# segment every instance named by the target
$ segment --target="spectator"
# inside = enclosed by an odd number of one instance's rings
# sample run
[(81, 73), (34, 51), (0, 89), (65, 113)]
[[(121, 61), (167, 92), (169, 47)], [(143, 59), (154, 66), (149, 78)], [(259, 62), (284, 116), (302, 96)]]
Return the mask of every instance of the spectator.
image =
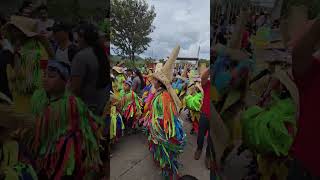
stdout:
[[(199, 160), (201, 156), (204, 143), (204, 139), (206, 134), (210, 130), (209, 126), (210, 112), (210, 82), (209, 77), (210, 79), (209, 69), (207, 69), (202, 73), (201, 77), (201, 81), (202, 87), (204, 92), (203, 103), (201, 110), (201, 114), (199, 122), (199, 131), (197, 139), (197, 149), (195, 153), (194, 158), (195, 160)], [(212, 141), (211, 142), (210, 134), (207, 139), (207, 143), (205, 164), (208, 169), (210, 169), (211, 164), (210, 163), (210, 154), (211, 150), (210, 149)]]
[(32, 17), (33, 9), (33, 3), (30, 1), (24, 1), (21, 8), (19, 10), (19, 15), (22, 16), (31, 18)]
[(71, 32), (71, 26), (65, 23), (59, 22), (61, 23), (56, 23), (52, 28), (48, 28), (48, 30), (53, 31), (53, 35), (57, 45), (54, 49), (55, 51), (55, 57), (60, 61), (70, 64), (71, 62), (78, 50), (78, 47), (74, 44), (72, 43)]
[(126, 73), (127, 79), (131, 80), (132, 81), (133, 81), (133, 77), (131, 76), (133, 76), (133, 72), (132, 69), (127, 69)]
[(142, 97), (142, 92), (143, 94), (142, 90), (144, 89), (145, 85), (144, 79), (141, 73), (138, 69), (135, 69), (134, 72), (133, 79), (133, 83), (132, 90), (140, 97)]
[(308, 31), (298, 42), (295, 46), (292, 53), (293, 69), (293, 75), (296, 82), (299, 93), (300, 99), (299, 105), (298, 130), (292, 146), (292, 154), (294, 158), (291, 168), (289, 172), (288, 180), (303, 179), (319, 179), (320, 175), (319, 163), (320, 159), (319, 153), (320, 151), (320, 144), (312, 139), (319, 137), (318, 131), (319, 133), (318, 127), (320, 126), (318, 113), (319, 109), (320, 95), (319, 93), (320, 89), (319, 80), (320, 82), (320, 58), (315, 56), (315, 49), (319, 49), (320, 39), (320, 20), (316, 20)]
[(12, 99), (12, 96), (9, 87), (7, 73), (7, 65), (12, 64), (13, 64), (13, 50), (8, 40), (4, 38), (1, 31), (2, 27), (6, 22), (4, 18), (1, 18), (0, 31), (0, 92), (4, 93), (7, 96)]
[(256, 19), (256, 24), (257, 28), (259, 28), (265, 25), (267, 21), (267, 18), (264, 12), (261, 12), (261, 13), (257, 20)]
[(52, 19), (48, 19), (48, 10), (47, 6), (44, 5), (40, 5), (42, 6), (38, 7), (37, 11), (39, 14), (39, 18), (37, 24), (37, 32), (42, 35), (43, 35), (48, 38), (51, 36), (51, 32), (47, 30), (49, 28), (53, 26), (54, 25), (54, 21)]
[(105, 90), (110, 82), (110, 77), (108, 57), (106, 56), (104, 51), (99, 42), (99, 37), (97, 28), (90, 24), (83, 24), (77, 29), (79, 40), (79, 46), (81, 49), (75, 56), (72, 62), (72, 68), (71, 89), (73, 93), (80, 97), (87, 105), (96, 115), (102, 115), (103, 110), (107, 101), (107, 93)]

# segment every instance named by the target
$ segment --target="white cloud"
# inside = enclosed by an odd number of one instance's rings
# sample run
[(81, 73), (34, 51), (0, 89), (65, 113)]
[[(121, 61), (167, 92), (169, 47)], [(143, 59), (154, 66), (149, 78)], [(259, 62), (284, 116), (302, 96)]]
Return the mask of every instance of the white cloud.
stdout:
[(204, 58), (209, 59), (210, 53), (209, 54), (210, 42), (210, 0), (146, 0), (150, 5), (154, 5), (157, 15), (154, 21), (155, 31), (149, 36), (153, 38), (147, 51), (140, 55), (143, 57), (164, 58), (168, 56), (173, 48), (180, 43), (181, 47), (179, 57), (196, 57), (197, 55), (199, 44), (200, 46), (200, 58)]

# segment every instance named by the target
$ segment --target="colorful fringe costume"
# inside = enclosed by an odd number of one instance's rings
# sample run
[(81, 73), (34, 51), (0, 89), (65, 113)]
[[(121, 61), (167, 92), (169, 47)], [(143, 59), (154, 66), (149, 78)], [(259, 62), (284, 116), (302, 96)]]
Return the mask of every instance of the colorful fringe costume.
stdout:
[(172, 84), (172, 88), (175, 90), (177, 95), (179, 96), (180, 94), (183, 90), (183, 86), (185, 82), (181, 79), (179, 79), (181, 78), (177, 79), (177, 81)]
[(123, 83), (125, 80), (125, 76), (122, 74), (120, 74), (116, 76), (115, 86), (117, 89), (115, 90), (119, 92), (123, 90)]
[[(20, 128), (29, 128), (34, 126), (34, 119), (31, 114), (21, 113), (16, 113), (14, 108), (10, 105), (4, 104), (0, 104), (0, 118), (1, 116), (0, 125), (1, 129), (0, 138), (0, 178), (6, 180), (37, 180), (38, 178), (33, 168), (30, 164), (24, 163), (19, 159), (19, 145), (17, 141), (13, 139), (11, 135), (15, 134), (17, 133), (13, 133)], [(0, 100), (7, 102), (10, 104), (12, 103), (9, 98), (0, 92)]]
[(124, 99), (125, 101), (123, 107), (120, 107), (122, 116), (125, 120), (127, 125), (129, 125), (128, 129), (129, 128), (134, 128), (136, 125), (141, 115), (142, 103), (139, 97), (135, 92), (131, 90), (128, 92), (127, 93), (122, 90), (120, 93), (120, 101)]
[(185, 143), (185, 134), (183, 130), (182, 123), (178, 118), (178, 113), (172, 99), (167, 91), (163, 91), (156, 94), (154, 99), (152, 103), (152, 119), (149, 138), (150, 146), (150, 150), (153, 154), (154, 161), (160, 166), (165, 177), (173, 176), (178, 174), (178, 169), (179, 165), (177, 160), (177, 156), (182, 153)]
[(1, 158), (0, 165), (0, 176), (3, 175), (5, 180), (38, 180), (37, 175), (31, 165), (22, 163), (18, 160), (19, 154), (19, 146), (17, 142), (12, 140), (10, 140), (1, 144), (2, 146), (0, 149), (0, 160)]
[(119, 100), (120, 96), (120, 92), (116, 91), (118, 90), (117, 85), (116, 83), (112, 82), (111, 103), (109, 103), (110, 105), (109, 109), (110, 111), (110, 127), (109, 131), (110, 133), (110, 137), (111, 143), (115, 143), (123, 134), (123, 131), (125, 128), (121, 114), (117, 108), (117, 103)]
[(63, 176), (71, 176), (77, 179), (85, 179), (97, 172), (98, 172), (102, 164), (100, 157), (99, 140), (103, 138), (102, 133), (104, 127), (104, 123), (102, 118), (95, 117), (86, 107), (82, 101), (66, 92), (61, 98), (51, 102), (47, 97), (45, 90), (37, 90), (32, 97), (32, 110), (37, 119), (35, 129), (30, 135), (26, 141), (26, 143), (32, 157), (30, 158), (35, 160), (35, 167), (46, 176), (55, 179), (59, 179)]
[(295, 127), (295, 104), (291, 98), (284, 99), (280, 99), (273, 95), (272, 105), (268, 108), (263, 108), (256, 106), (251, 107), (242, 114), (243, 141), (253, 152), (257, 153), (258, 168), (261, 175), (261, 179), (264, 180), (272, 179), (273, 175), (280, 179), (286, 179), (288, 170), (282, 158), (288, 156), (288, 153), (293, 141), (293, 138), (289, 131), (291, 127)]
[(40, 88), (41, 84), (41, 80), (43, 71), (40, 69), (46, 69), (46, 65), (48, 57), (45, 49), (41, 43), (36, 40), (31, 39), (23, 45), (21, 49), (19, 61), (14, 62), (14, 68), (8, 66), (7, 70), (10, 89), (13, 94), (13, 97), (17, 111), (18, 112), (30, 112), (30, 99), (32, 94), (35, 90)]
[(119, 138), (121, 137), (125, 128), (122, 117), (121, 116), (118, 111), (117, 112), (116, 106), (112, 106), (111, 109), (111, 115), (110, 132), (110, 140), (112, 140), (114, 142)]
[(215, 99), (217, 103), (217, 108), (219, 112), (224, 120), (230, 131), (231, 137), (233, 142), (241, 139), (241, 129), (240, 120), (238, 115), (242, 110), (244, 106), (244, 102), (241, 99), (244, 91), (246, 91), (246, 84), (248, 80), (249, 75), (253, 68), (254, 62), (251, 60), (243, 60), (239, 62), (237, 66), (233, 67), (231, 65), (231, 59), (222, 55), (218, 55), (218, 59), (214, 65), (214, 92), (211, 92), (216, 96)]
[(152, 102), (154, 98), (154, 94), (155, 95), (150, 89), (150, 91), (144, 102), (145, 102), (143, 112), (143, 116), (140, 121), (140, 125), (141, 123), (142, 125), (145, 129), (147, 134), (148, 134), (150, 130), (150, 126), (152, 118)]
[(185, 98), (187, 108), (190, 110), (192, 123), (193, 125), (193, 129), (197, 134), (199, 129), (200, 112), (203, 100), (203, 94), (200, 92), (198, 92), (192, 95), (192, 94), (187, 95)]

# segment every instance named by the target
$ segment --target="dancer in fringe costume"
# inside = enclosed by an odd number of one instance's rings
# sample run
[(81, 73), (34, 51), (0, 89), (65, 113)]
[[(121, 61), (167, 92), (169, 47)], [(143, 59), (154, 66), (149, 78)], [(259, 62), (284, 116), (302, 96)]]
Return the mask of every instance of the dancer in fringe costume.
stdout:
[(198, 133), (199, 123), (200, 116), (200, 112), (203, 100), (203, 90), (199, 82), (193, 82), (188, 86), (189, 91), (188, 95), (185, 98), (187, 108), (191, 111), (190, 112), (192, 123), (192, 128), (190, 134)]
[[(151, 83), (150, 85), (150, 89), (145, 91), (144, 96), (147, 96), (144, 99), (144, 106), (143, 110), (142, 117), (139, 122), (140, 126), (141, 124), (146, 135), (149, 135), (150, 130), (150, 126), (152, 118), (151, 114), (152, 108), (152, 102), (154, 98), (154, 96), (156, 92)], [(151, 82), (152, 81), (152, 77), (150, 77)]]
[(114, 89), (113, 89), (115, 93), (120, 92), (122, 89), (123, 91), (123, 83), (125, 80), (126, 79), (122, 68), (117, 66), (114, 66), (113, 69), (113, 75), (115, 79), (114, 84), (113, 82), (113, 87), (117, 87)]
[(44, 89), (40, 89), (35, 92), (32, 97), (32, 110), (37, 119), (34, 131), (29, 132), (24, 136), (29, 138), (25, 140), (31, 159), (35, 159), (34, 166), (37, 170), (40, 179), (59, 179), (63, 178), (82, 179), (96, 179), (103, 165), (100, 156), (99, 140), (104, 138), (102, 136), (104, 124), (104, 120), (91, 113), (82, 101), (65, 90), (66, 84), (70, 75), (70, 70), (69, 66), (61, 62), (55, 61), (49, 61), (44, 84)]
[(254, 61), (250, 59), (246, 53), (240, 50), (236, 50), (228, 48), (222, 45), (218, 44), (215, 48), (217, 55), (217, 60), (214, 65), (214, 86), (217, 90), (218, 96), (218, 101), (216, 105), (217, 110), (226, 124), (229, 130), (230, 135), (231, 135), (229, 144), (226, 148), (224, 155), (222, 158), (222, 162), (226, 159), (229, 154), (233, 149), (235, 144), (241, 139), (241, 131), (240, 114), (244, 109), (248, 86), (248, 80), (253, 68)]
[(163, 176), (167, 179), (176, 180), (178, 177), (178, 172), (179, 164), (177, 159), (178, 155), (182, 153), (185, 145), (185, 134), (183, 130), (182, 123), (178, 116), (178, 113), (181, 107), (181, 103), (174, 90), (171, 85), (173, 73), (174, 63), (178, 55), (180, 47), (174, 49), (172, 54), (166, 62), (162, 69), (153, 74), (154, 79), (153, 82), (154, 88), (156, 89), (156, 93), (152, 102), (152, 120), (150, 128), (149, 143), (151, 153), (152, 152), (154, 160), (159, 167), (161, 168)]
[[(187, 109), (187, 107), (186, 103), (185, 98), (187, 94), (189, 81), (188, 78), (188, 67), (189, 66), (185, 65), (181, 76), (177, 76), (175, 77), (179, 80), (176, 81), (180, 83), (177, 83), (176, 90), (178, 96), (182, 104), (181, 107), (180, 112), (181, 112)], [(173, 83), (173, 88), (175, 89), (174, 85)]]
[(290, 76), (288, 75), (287, 70), (280, 69), (271, 75), (271, 80), (262, 98), (262, 102), (257, 105), (249, 107), (242, 115), (242, 121), (243, 143), (256, 155), (258, 166), (258, 171), (261, 176), (260, 179), (265, 180), (276, 178), (277, 179), (286, 179), (288, 172), (286, 165), (289, 150), (292, 144), (294, 133), (296, 128), (295, 117), (298, 105), (298, 91)]
[(110, 112), (110, 139), (112, 144), (116, 143), (121, 136), (123, 135), (123, 130), (124, 132), (125, 126), (122, 117), (119, 111), (117, 110), (116, 105), (119, 100), (119, 97), (115, 96), (117, 95), (111, 92), (111, 100), (110, 107), (111, 105)]
[(14, 61), (11, 66), (8, 66), (7, 69), (9, 85), (13, 96), (14, 105), (17, 112), (31, 112), (30, 107), (30, 99), (33, 92), (37, 89), (41, 87), (41, 78), (46, 67), (48, 59), (53, 56), (53, 52), (50, 48), (49, 42), (44, 38), (42, 38), (34, 31), (36, 23), (33, 19), (28, 18), (19, 16), (12, 16), (10, 21), (4, 28), (8, 37), (15, 49), (14, 56)]
[(1, 132), (0, 135), (0, 179), (9, 180), (37, 180), (38, 178), (36, 173), (31, 165), (23, 162), (19, 160), (19, 145), (17, 141), (20, 137), (18, 137), (14, 131), (21, 128), (25, 129), (26, 128), (31, 128), (35, 125), (35, 120), (32, 114), (20, 113), (16, 113), (11, 101), (7, 96), (0, 92), (0, 99), (2, 102), (6, 102), (6, 104), (0, 104), (0, 118), (1, 116), (0, 125)]
[(137, 125), (137, 124), (142, 112), (141, 113), (142, 107), (142, 103), (140, 99), (136, 93), (131, 89), (132, 85), (132, 81), (131, 80), (127, 80), (123, 82), (123, 89), (120, 93), (119, 104), (118, 102), (118, 107), (120, 110), (121, 114), (124, 119), (126, 127), (126, 131), (130, 134), (132, 129), (133, 130), (137, 130), (135, 129)]

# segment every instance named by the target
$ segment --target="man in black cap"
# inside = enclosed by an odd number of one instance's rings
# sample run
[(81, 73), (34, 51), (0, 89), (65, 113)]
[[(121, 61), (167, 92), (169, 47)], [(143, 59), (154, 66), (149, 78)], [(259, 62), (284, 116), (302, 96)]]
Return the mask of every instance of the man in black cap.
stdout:
[(66, 24), (68, 23), (58, 22), (60, 23), (56, 23), (52, 28), (48, 28), (49, 31), (53, 31), (53, 36), (56, 42), (57, 42), (57, 46), (54, 48), (55, 52), (55, 57), (61, 61), (66, 63), (69, 64), (71, 63), (73, 58), (78, 51), (78, 47), (74, 44), (72, 42), (72, 32), (71, 34), (72, 29), (71, 25)]

